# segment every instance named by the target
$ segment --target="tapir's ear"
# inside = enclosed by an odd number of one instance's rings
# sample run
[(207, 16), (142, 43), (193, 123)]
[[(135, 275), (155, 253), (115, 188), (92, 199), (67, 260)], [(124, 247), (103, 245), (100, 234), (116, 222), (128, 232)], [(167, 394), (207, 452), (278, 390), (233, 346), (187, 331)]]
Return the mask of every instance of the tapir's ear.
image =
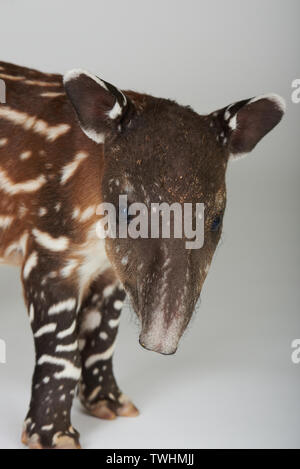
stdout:
[(120, 132), (128, 120), (128, 115), (132, 113), (132, 105), (127, 97), (118, 89), (112, 85), (85, 71), (80, 69), (75, 69), (66, 73), (63, 80), (66, 92), (77, 114), (81, 128), (87, 136), (97, 143), (103, 143), (106, 135), (110, 132)]
[(233, 159), (250, 152), (262, 138), (276, 126), (280, 121), (285, 111), (285, 101), (279, 96), (275, 94), (270, 94), (234, 103), (229, 106), (210, 115), (210, 126), (215, 130), (217, 139), (220, 143), (228, 148), (230, 155)]

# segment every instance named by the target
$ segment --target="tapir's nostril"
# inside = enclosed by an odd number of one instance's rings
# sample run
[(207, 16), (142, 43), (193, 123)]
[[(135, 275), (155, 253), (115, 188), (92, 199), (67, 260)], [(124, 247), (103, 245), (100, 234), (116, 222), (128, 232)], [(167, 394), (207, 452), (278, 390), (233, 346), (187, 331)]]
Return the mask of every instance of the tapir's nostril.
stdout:
[(146, 349), (146, 348), (145, 344), (140, 340), (142, 339), (139, 339), (139, 342), (142, 347)]

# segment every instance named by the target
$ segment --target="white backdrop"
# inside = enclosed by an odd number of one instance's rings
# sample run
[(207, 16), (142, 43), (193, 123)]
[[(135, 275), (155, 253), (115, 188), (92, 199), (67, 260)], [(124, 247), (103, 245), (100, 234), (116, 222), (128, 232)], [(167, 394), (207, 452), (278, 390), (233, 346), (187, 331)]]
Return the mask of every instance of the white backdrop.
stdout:
[[(291, 81), (300, 77), (299, 60), (299, 23), (300, 5), (298, 0), (254, 0), (248, 2), (237, 0), (185, 0), (74, 1), (2, 0), (0, 8), (1, 25), (0, 30), (1, 59), (51, 72), (62, 72), (75, 67), (86, 68), (118, 86), (174, 99), (183, 104), (189, 104), (200, 113), (206, 113), (237, 100), (275, 91), (286, 98), (288, 106), (286, 118), (255, 150), (249, 157), (231, 165), (228, 172), (228, 203), (222, 239), (203, 290), (201, 303), (176, 355), (166, 357), (142, 350), (138, 343), (138, 330), (128, 311), (124, 311), (115, 363), (115, 369), (120, 385), (142, 411), (138, 419), (121, 419), (111, 422), (99, 421), (83, 414), (77, 403), (74, 413), (74, 424), (82, 434), (83, 447), (105, 448), (142, 447), (158, 448), (241, 447), (300, 447), (300, 366), (291, 362), (291, 341), (300, 337), (299, 298), (300, 225), (299, 220), (299, 126), (300, 106), (291, 102)], [(0, 337), (7, 342), (7, 365), (0, 364), (0, 448), (22, 447), (19, 442), (22, 422), (27, 410), (33, 361), (33, 348), (30, 330), (22, 300), (17, 270), (7, 267), (0, 267)]]

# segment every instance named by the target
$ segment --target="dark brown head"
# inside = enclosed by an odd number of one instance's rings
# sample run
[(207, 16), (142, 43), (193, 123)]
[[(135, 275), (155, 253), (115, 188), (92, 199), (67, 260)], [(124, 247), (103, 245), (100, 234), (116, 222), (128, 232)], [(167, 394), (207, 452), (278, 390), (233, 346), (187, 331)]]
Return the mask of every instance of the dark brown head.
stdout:
[[(113, 204), (117, 210), (117, 228), (126, 219), (130, 226), (136, 220), (127, 205), (121, 206), (119, 195), (127, 195), (128, 204), (143, 203), (147, 209), (147, 238), (106, 238), (107, 253), (130, 297), (134, 309), (141, 321), (140, 342), (145, 348), (165, 354), (175, 353), (180, 338), (190, 320), (222, 231), (222, 223), (226, 202), (225, 174), (228, 160), (250, 152), (256, 145), (281, 119), (284, 112), (284, 101), (275, 94), (238, 102), (206, 116), (201, 116), (188, 107), (183, 107), (172, 101), (132, 92), (123, 92), (94, 76), (80, 70), (68, 72), (64, 80), (67, 93), (77, 113), (82, 130), (97, 143), (104, 143), (105, 165), (100, 191), (104, 202)], [(153, 203), (177, 204), (184, 220), (185, 204), (194, 204), (189, 217), (194, 229), (199, 227), (204, 229), (204, 246), (191, 243), (190, 234), (183, 230), (181, 237), (176, 238), (172, 222), (170, 228), (170, 237), (165, 237), (161, 231), (156, 238), (151, 237), (151, 214), (154, 209)], [(200, 203), (205, 204), (204, 223), (195, 207)], [(176, 218), (171, 216), (171, 222)]]

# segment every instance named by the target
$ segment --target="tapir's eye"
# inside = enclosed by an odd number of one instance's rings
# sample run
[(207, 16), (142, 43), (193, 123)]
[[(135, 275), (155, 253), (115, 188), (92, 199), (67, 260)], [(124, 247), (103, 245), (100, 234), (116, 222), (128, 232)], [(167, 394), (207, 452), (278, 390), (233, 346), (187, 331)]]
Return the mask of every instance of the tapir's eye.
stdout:
[(219, 227), (220, 228), (222, 221), (222, 214), (218, 214), (214, 219), (211, 226), (211, 231), (214, 232), (218, 231)]
[(127, 219), (128, 213), (128, 208), (126, 207), (120, 207), (119, 210), (119, 217), (123, 219)]
[(130, 222), (134, 217), (133, 215), (129, 215), (128, 212), (128, 207), (126, 206), (121, 206), (117, 212), (117, 216), (118, 222), (123, 221), (127, 222), (128, 225)]

